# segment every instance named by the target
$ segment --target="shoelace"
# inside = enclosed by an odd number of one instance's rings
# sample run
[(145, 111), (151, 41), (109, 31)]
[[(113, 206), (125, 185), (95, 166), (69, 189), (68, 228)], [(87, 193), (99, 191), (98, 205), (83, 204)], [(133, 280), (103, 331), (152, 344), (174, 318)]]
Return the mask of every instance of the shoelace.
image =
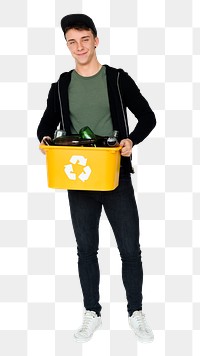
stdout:
[(139, 314), (134, 316), (134, 317), (136, 320), (138, 324), (139, 329), (145, 331), (150, 332), (150, 328), (148, 326), (146, 322), (145, 315), (146, 314), (141, 313)]
[(83, 333), (87, 333), (89, 331), (91, 323), (93, 319), (96, 315), (96, 313), (92, 311), (87, 311), (84, 315), (83, 323), (81, 328), (81, 332)]

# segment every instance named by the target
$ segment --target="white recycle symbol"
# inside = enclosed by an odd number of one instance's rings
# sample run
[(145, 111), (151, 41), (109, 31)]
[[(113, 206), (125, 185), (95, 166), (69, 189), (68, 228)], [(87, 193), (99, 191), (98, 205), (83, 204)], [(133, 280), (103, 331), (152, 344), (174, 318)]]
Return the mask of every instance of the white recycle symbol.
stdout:
[(75, 180), (77, 179), (76, 174), (73, 170), (73, 166), (72, 165), (76, 164), (78, 161), (78, 164), (84, 167), (83, 170), (83, 171), (78, 177), (80, 180), (84, 182), (85, 181), (88, 179), (91, 173), (91, 168), (88, 166), (86, 166), (87, 160), (88, 159), (83, 156), (77, 156), (73, 155), (70, 160), (71, 164), (66, 165), (64, 166), (64, 170), (66, 174), (70, 180)]

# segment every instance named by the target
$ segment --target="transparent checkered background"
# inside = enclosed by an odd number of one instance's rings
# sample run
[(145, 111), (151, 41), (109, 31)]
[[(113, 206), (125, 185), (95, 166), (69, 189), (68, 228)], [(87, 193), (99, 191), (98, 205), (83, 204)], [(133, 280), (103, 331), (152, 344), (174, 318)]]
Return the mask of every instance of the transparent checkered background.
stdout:
[[(71, 1), (51, 0), (1, 0), (0, 7), (0, 204), (0, 354), (7, 356), (55, 356), (74, 355), (78, 356), (105, 355), (117, 356), (126, 355), (144, 356), (199, 355), (200, 343), (200, 239), (200, 165), (200, 64), (200, 0), (98, 0), (75, 0)], [(60, 73), (73, 68), (74, 64), (67, 49), (60, 26), (60, 20), (65, 14), (83, 12), (92, 17), (98, 29), (101, 44), (97, 50), (100, 62), (123, 68), (132, 76), (155, 112), (157, 119), (157, 126), (146, 140), (133, 149), (133, 160), (135, 171), (133, 181), (140, 215), (141, 239), (144, 273), (144, 310), (155, 334), (155, 342), (148, 345), (138, 344), (128, 325), (125, 293), (121, 278), (121, 262), (112, 231), (104, 213), (100, 224), (100, 246), (99, 257), (101, 272), (101, 295), (103, 328), (95, 334), (91, 342), (81, 345), (72, 340), (73, 331), (81, 324), (83, 308), (81, 292), (78, 277), (76, 247), (70, 218), (67, 193), (63, 191), (47, 189), (45, 158), (39, 151), (36, 130), (45, 106), (50, 83), (57, 80)], [(134, 127), (136, 120), (129, 112), (130, 129)]]

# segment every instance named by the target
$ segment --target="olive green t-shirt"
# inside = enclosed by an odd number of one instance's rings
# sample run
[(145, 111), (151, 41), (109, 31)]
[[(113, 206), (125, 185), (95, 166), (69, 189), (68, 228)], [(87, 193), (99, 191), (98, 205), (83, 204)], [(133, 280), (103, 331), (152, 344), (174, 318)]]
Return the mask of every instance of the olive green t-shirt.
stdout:
[(98, 73), (94, 75), (89, 77), (85, 77), (80, 75), (74, 70), (72, 73), (71, 80), (68, 93), (69, 95), (69, 105), (71, 124), (71, 134), (77, 134), (81, 128), (85, 126), (89, 126), (96, 135), (104, 136), (111, 135), (113, 131), (112, 119), (111, 118), (107, 87), (106, 74), (106, 70), (104, 66), (102, 66)]

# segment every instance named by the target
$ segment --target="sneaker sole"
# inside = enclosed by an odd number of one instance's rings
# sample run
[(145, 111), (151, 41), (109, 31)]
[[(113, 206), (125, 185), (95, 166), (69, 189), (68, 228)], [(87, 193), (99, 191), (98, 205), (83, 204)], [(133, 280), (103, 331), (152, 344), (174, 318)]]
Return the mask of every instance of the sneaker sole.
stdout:
[(141, 339), (135, 332), (135, 335), (138, 341), (144, 344), (152, 343), (154, 340), (154, 339), (147, 340), (143, 339)]

